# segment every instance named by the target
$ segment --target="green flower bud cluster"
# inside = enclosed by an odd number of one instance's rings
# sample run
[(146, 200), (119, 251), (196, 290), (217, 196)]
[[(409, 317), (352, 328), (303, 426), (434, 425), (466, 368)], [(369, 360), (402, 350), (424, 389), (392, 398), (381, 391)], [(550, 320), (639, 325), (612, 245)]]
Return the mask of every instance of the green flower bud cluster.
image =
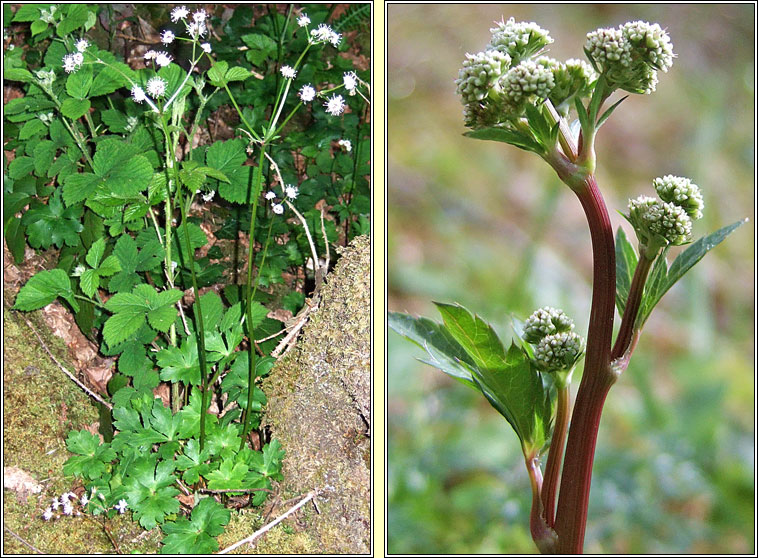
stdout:
[(497, 97), (500, 89), (499, 80), (509, 70), (511, 59), (509, 55), (496, 50), (489, 50), (475, 54), (466, 54), (466, 59), (463, 63), (463, 67), (459, 71), (459, 77), (455, 81), (457, 88), (457, 93), (461, 96), (462, 102), (466, 105), (479, 102), (488, 97)]
[(492, 34), (490, 42), (487, 46), (487, 50), (493, 49), (508, 54), (516, 64), (533, 56), (553, 42), (548, 31), (533, 22), (517, 22), (511, 17), (507, 22), (503, 21), (496, 23), (496, 27), (489, 30)]
[(524, 340), (531, 344), (538, 344), (543, 337), (561, 332), (570, 332), (574, 327), (574, 323), (572, 319), (565, 314), (562, 310), (549, 307), (544, 307), (535, 311), (524, 323), (523, 334)]
[(584, 340), (573, 331), (574, 323), (562, 310), (549, 307), (544, 307), (535, 311), (524, 323), (523, 334), (524, 340), (534, 346), (534, 359), (537, 368), (545, 372), (552, 373), (554, 379), (559, 386), (566, 386), (570, 380), (571, 373), (576, 363), (584, 353)]
[(657, 70), (666, 72), (672, 66), (675, 55), (668, 35), (659, 25), (640, 21), (626, 23), (618, 28), (602, 28), (588, 33), (585, 45), (585, 52), (596, 70), (604, 75), (611, 86), (631, 92), (648, 94), (654, 91), (658, 81)]
[(665, 202), (670, 202), (682, 208), (692, 220), (696, 220), (702, 218), (702, 210), (704, 206), (704, 202), (699, 187), (691, 182), (688, 178), (669, 175), (654, 179), (653, 184), (660, 198)]
[(668, 175), (654, 179), (653, 184), (662, 201), (646, 196), (641, 196), (629, 202), (629, 214), (627, 218), (634, 227), (641, 245), (651, 257), (662, 247), (669, 245), (682, 245), (691, 241), (692, 221), (701, 218), (704, 204), (700, 189), (687, 178)]
[(553, 41), (548, 32), (532, 22), (515, 22), (512, 17), (506, 22), (501, 21), (492, 31), (492, 38), (485, 51), (474, 54), (467, 54), (455, 83), (463, 105), (466, 125), (475, 129), (510, 123), (523, 116), (528, 104), (538, 104), (549, 98), (558, 105), (564, 104), (576, 95), (587, 96), (591, 90), (591, 85), (598, 77), (589, 64), (571, 59), (565, 64), (545, 56), (534, 57)]
[(597, 79), (598, 75), (589, 63), (580, 60), (574, 59), (570, 59), (553, 70), (555, 85), (550, 94), (550, 100), (560, 111), (560, 107), (566, 105), (575, 97), (585, 97), (590, 95), (592, 86)]
[(579, 335), (574, 332), (562, 332), (545, 336), (535, 348), (534, 353), (537, 367), (547, 372), (558, 372), (572, 369), (584, 353), (584, 341)]
[(520, 116), (524, 111), (526, 104), (533, 101), (546, 99), (555, 85), (552, 68), (550, 62), (561, 64), (541, 56), (542, 62), (526, 60), (513, 67), (507, 72), (502, 81), (502, 88), (506, 104), (509, 109), (511, 116)]

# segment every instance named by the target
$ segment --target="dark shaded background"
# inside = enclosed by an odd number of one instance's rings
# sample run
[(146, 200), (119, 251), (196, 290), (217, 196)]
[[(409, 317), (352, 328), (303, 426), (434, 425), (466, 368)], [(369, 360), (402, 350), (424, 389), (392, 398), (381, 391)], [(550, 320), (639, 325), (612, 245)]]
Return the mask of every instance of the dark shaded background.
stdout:
[[(389, 171), (388, 176), (388, 309), (438, 318), (430, 300), (457, 301), (491, 321), (502, 336), (507, 338), (510, 312), (523, 319), (541, 304), (562, 307), (576, 319), (578, 332), (586, 334), (591, 288), (591, 255), (588, 228), (577, 199), (538, 157), (507, 145), (463, 138), (462, 109), (453, 83), (466, 52), (480, 52), (488, 42), (493, 21), (512, 16), (548, 28), (555, 40), (548, 54), (559, 59), (582, 58), (586, 32), (639, 18), (667, 27), (678, 56), (670, 73), (661, 74), (657, 92), (649, 96), (631, 95), (599, 132), (597, 177), (615, 224), (634, 234), (616, 210), (626, 210), (627, 198), (653, 194), (652, 178), (670, 173), (688, 176), (701, 186), (706, 202), (705, 217), (694, 225), (697, 238), (746, 216), (751, 220), (711, 253), (665, 297), (648, 322), (630, 367), (608, 397), (599, 435), (585, 552), (744, 552), (754, 551), (754, 77), (754, 5), (534, 5), (389, 5), (388, 14)], [(529, 490), (516, 435), (480, 395), (416, 360), (423, 352), (390, 330), (388, 343), (388, 549), (390, 553), (536, 553), (528, 532)]]

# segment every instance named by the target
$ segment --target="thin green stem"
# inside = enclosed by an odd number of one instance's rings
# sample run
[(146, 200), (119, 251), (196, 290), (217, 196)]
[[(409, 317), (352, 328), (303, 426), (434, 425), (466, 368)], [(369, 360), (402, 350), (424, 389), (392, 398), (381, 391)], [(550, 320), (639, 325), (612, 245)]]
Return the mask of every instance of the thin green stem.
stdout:
[(265, 161), (265, 152), (267, 145), (261, 144), (258, 166), (254, 174), (253, 185), (251, 193), (252, 201), (252, 206), (249, 231), (248, 264), (246, 287), (247, 287), (246, 313), (249, 339), (248, 376), (248, 389), (247, 406), (245, 410), (241, 440), (240, 449), (244, 448), (245, 440), (249, 432), (254, 389), (255, 371), (255, 363), (256, 359), (252, 309), (253, 293), (251, 289), (254, 258), (254, 237), (256, 216), (262, 181), (263, 166)]
[[(200, 418), (200, 449), (203, 450), (205, 439), (205, 419), (208, 406), (208, 399), (210, 388), (207, 382), (208, 377), (205, 344), (205, 334), (203, 318), (196, 275), (194, 267), (193, 252), (190, 239), (187, 218), (187, 208), (180, 201), (179, 205), (184, 233), (185, 249), (187, 257), (191, 260), (186, 263), (189, 265), (195, 301), (194, 307), (197, 324), (198, 354), (201, 374), (202, 400), (202, 408)], [(178, 195), (181, 188), (179, 176), (175, 163), (176, 159), (174, 145), (166, 123), (165, 115), (161, 115), (160, 121), (167, 144), (169, 153), (168, 167), (172, 172)], [(167, 232), (167, 240), (172, 235)]]

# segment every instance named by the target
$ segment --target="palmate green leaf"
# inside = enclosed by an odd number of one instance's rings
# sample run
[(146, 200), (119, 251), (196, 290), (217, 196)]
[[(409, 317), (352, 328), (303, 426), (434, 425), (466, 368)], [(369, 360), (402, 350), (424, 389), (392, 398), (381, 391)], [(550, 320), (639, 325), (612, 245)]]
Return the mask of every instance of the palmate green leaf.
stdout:
[(167, 535), (162, 541), (163, 546), (160, 553), (167, 554), (210, 554), (216, 552), (219, 546), (214, 537), (223, 533), (224, 527), (230, 520), (231, 512), (212, 497), (208, 497), (200, 500), (193, 510), (189, 519), (181, 518), (174, 522), (167, 523), (162, 526), (163, 533)]
[(46, 249), (53, 245), (60, 247), (65, 244), (69, 246), (76, 246), (80, 243), (79, 234), (83, 229), (81, 219), (83, 212), (83, 208), (79, 206), (64, 208), (63, 204), (60, 199), (60, 189), (56, 191), (48, 200), (48, 204), (28, 210), (22, 217), (22, 223), (27, 230), (29, 244), (33, 247)]
[(229, 82), (234, 81), (243, 81), (252, 76), (250, 71), (242, 67), (238, 66), (233, 67), (229, 68), (225, 75), (225, 79)]
[(173, 382), (181, 382), (188, 385), (200, 385), (201, 381), (201, 372), (200, 368), (196, 342), (194, 337), (189, 337), (182, 343), (181, 347), (168, 347), (160, 351), (157, 355), (156, 363), (162, 369), (160, 375), (161, 380)]
[[(199, 427), (202, 405), (202, 394), (199, 389), (193, 388), (190, 394), (190, 399), (189, 404), (185, 405), (178, 414), (182, 421), (180, 425), (179, 435), (183, 439), (191, 438), (199, 434)], [(212, 414), (206, 413), (206, 428), (209, 432), (218, 424), (218, 417)]]
[(51, 303), (59, 296), (65, 299), (75, 311), (79, 312), (79, 306), (74, 298), (70, 280), (65, 271), (57, 269), (42, 271), (33, 276), (19, 291), (14, 306), (15, 310), (29, 311), (39, 309)]
[(207, 474), (206, 478), (208, 481), (208, 488), (212, 490), (221, 490), (239, 488), (244, 488), (244, 479), (248, 472), (248, 466), (243, 463), (235, 463), (234, 458), (228, 458), (223, 461), (218, 469)]
[(68, 436), (66, 442), (68, 450), (76, 455), (68, 459), (64, 466), (64, 474), (69, 475), (85, 476), (91, 479), (99, 477), (105, 470), (105, 465), (116, 458), (116, 454), (108, 443), (101, 444), (99, 437), (85, 430), (71, 431)]
[(388, 316), (388, 324), (393, 330), (416, 344), (427, 352), (428, 359), (418, 359), (423, 362), (439, 369), (450, 376), (473, 388), (477, 388), (471, 375), (470, 368), (462, 364), (474, 365), (473, 361), (445, 327), (427, 318), (416, 318), (402, 313), (390, 312)]
[(617, 231), (615, 248), (616, 256), (616, 303), (619, 313), (623, 315), (632, 280), (637, 264), (638, 258), (635, 249), (629, 241), (623, 229), (620, 226)]
[(193, 484), (198, 481), (200, 476), (204, 476), (210, 471), (210, 465), (205, 463), (210, 457), (210, 452), (207, 447), (201, 452), (199, 442), (193, 438), (188, 440), (183, 449), (183, 454), (179, 455), (176, 460), (176, 466), (177, 470), (183, 471), (182, 478), (187, 483)]
[(639, 315), (637, 319), (637, 327), (641, 327), (648, 318), (654, 308), (668, 290), (711, 250), (719, 244), (747, 220), (747, 219), (735, 222), (699, 239), (690, 245), (675, 258), (670, 268), (666, 269), (666, 250), (659, 256), (654, 265), (645, 287)]
[(63, 19), (58, 25), (56, 30), (59, 37), (63, 37), (85, 24), (88, 18), (88, 9), (86, 5), (78, 4), (73, 4), (66, 6), (67, 10)]
[(217, 87), (222, 87), (228, 82), (225, 78), (228, 68), (228, 63), (225, 61), (217, 61), (212, 67), (208, 69), (207, 76), (211, 84)]
[(174, 497), (180, 493), (173, 485), (177, 478), (173, 475), (174, 465), (173, 461), (159, 461), (156, 466), (157, 456), (153, 454), (149, 457), (137, 460), (124, 480), (129, 509), (133, 510), (133, 517), (147, 530), (153, 529), (156, 525), (163, 522), (166, 515), (178, 512), (181, 503)]

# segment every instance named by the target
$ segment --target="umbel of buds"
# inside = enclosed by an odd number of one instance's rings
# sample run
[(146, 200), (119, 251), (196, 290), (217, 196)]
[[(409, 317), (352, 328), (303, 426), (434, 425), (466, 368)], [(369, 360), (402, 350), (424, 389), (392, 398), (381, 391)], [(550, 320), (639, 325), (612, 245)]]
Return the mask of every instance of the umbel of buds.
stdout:
[(546, 47), (553, 42), (548, 31), (533, 22), (516, 22), (511, 18), (506, 22), (501, 20), (491, 31), (491, 38), (484, 51), (474, 54), (467, 54), (455, 83), (463, 105), (465, 122), (470, 128), (502, 127), (517, 131), (528, 106), (539, 106), (548, 99), (562, 116), (566, 116), (576, 99), (590, 98), (601, 74), (604, 79), (607, 94), (618, 88), (635, 93), (650, 93), (656, 89), (658, 71), (668, 71), (675, 56), (667, 33), (659, 25), (640, 21), (629, 22), (617, 28), (600, 28), (588, 34), (584, 49), (590, 64), (574, 59), (562, 62), (541, 55)]
[(562, 310), (549, 307), (544, 307), (537, 310), (526, 320), (523, 330), (523, 339), (534, 346), (535, 362), (538, 368), (546, 372), (555, 373), (565, 371), (571, 371), (584, 352), (584, 340), (573, 331), (574, 323)]
[(640, 243), (640, 251), (646, 253), (648, 257), (652, 257), (662, 248), (669, 245), (681, 245), (691, 242), (692, 220), (701, 218), (704, 204), (700, 189), (687, 178), (668, 175), (654, 179), (653, 183), (657, 192), (661, 199), (658, 200), (649, 196), (641, 196), (629, 202), (629, 213), (626, 217), (634, 228)]
[(585, 52), (596, 70), (604, 75), (610, 86), (631, 92), (648, 94), (655, 91), (658, 79), (657, 70), (667, 72), (673, 63), (674, 53), (668, 34), (659, 25), (640, 21), (626, 23), (618, 28), (600, 28), (588, 34), (585, 45)]

